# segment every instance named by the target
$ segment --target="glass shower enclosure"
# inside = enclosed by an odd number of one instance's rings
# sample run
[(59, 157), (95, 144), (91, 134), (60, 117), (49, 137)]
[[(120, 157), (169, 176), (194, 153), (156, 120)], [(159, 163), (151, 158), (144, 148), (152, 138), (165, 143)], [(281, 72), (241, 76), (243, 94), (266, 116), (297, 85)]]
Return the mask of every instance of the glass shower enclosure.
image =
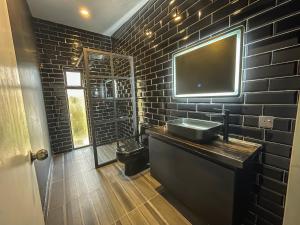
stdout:
[(94, 154), (95, 164), (96, 168), (110, 163), (116, 161), (116, 154), (117, 142), (128, 138), (135, 137), (137, 133), (137, 124), (135, 86), (133, 57), (93, 49), (83, 48), (83, 51), (75, 67), (84, 67), (84, 80), (86, 88), (89, 128), (90, 138)]

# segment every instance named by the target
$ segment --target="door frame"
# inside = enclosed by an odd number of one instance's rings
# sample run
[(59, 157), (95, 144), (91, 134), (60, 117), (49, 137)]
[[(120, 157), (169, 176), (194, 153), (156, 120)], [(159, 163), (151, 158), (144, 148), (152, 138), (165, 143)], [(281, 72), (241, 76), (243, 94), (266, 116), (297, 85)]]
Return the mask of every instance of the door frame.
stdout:
[[(283, 225), (293, 225), (297, 224), (300, 220), (300, 216), (299, 212), (300, 208), (300, 156), (300, 103), (298, 102), (296, 121), (294, 135), (294, 139), (292, 149), (291, 160), (290, 165), (289, 176), (285, 206), (284, 218)], [(298, 101), (300, 97), (300, 92), (298, 95)]]

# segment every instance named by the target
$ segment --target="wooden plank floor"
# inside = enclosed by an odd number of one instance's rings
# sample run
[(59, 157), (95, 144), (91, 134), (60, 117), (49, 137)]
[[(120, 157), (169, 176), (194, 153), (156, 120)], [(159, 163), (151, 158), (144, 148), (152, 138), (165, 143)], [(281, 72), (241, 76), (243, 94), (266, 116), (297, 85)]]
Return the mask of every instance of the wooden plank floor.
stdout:
[(116, 159), (116, 151), (117, 145), (116, 143), (112, 143), (110, 144), (105, 145), (101, 146), (98, 146), (97, 149), (98, 157), (98, 161), (99, 165), (113, 160)]
[(98, 169), (94, 169), (94, 162), (92, 150), (88, 147), (80, 150), (54, 156), (54, 165), (49, 198), (48, 215), (46, 221), (46, 225), (108, 225), (112, 224), (121, 225), (173, 225), (204, 224), (185, 207), (174, 199), (150, 174), (148, 170), (133, 177), (126, 177), (123, 173), (122, 163), (115, 163)]

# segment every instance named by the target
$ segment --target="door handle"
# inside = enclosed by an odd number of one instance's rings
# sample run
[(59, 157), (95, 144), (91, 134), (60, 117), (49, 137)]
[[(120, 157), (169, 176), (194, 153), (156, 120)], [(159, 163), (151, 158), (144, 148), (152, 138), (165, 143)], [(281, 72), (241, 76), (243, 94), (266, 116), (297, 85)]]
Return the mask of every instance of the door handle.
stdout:
[(35, 161), (36, 160), (44, 160), (48, 158), (48, 151), (44, 149), (42, 149), (38, 150), (36, 153), (31, 152), (31, 162)]

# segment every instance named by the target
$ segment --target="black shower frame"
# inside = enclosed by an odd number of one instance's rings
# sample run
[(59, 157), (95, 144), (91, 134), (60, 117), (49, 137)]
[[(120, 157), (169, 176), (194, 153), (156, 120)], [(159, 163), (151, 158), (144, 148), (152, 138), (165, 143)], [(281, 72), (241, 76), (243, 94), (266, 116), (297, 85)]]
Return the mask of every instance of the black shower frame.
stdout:
[[(137, 111), (136, 96), (136, 92), (134, 70), (134, 60), (132, 56), (128, 56), (94, 49), (87, 48), (83, 48), (82, 52), (75, 66), (77, 69), (82, 61), (83, 63), (84, 75), (86, 82), (86, 94), (90, 105), (92, 101), (91, 86), (90, 80), (89, 61), (89, 54), (92, 53), (102, 54), (110, 57), (110, 61), (112, 72), (112, 76), (99, 76), (99, 78), (118, 80), (130, 80), (131, 86), (132, 115), (131, 120), (132, 118), (133, 124), (133, 136), (136, 136), (138, 128), (137, 125)], [(94, 113), (89, 104), (88, 109), (89, 121), (90, 121), (91, 141), (93, 149), (94, 154), (95, 168), (97, 168), (116, 162), (116, 159), (103, 163), (99, 165), (98, 160), (96, 136), (95, 126), (92, 120)], [(130, 76), (126, 77), (122, 77), (114, 76), (114, 71), (112, 61), (113, 57), (117, 57), (129, 60), (130, 66)], [(115, 122), (117, 142), (118, 140), (118, 131), (117, 124), (119, 120), (117, 119), (116, 104), (116, 99), (114, 95), (113, 99), (114, 105), (114, 117), (115, 119), (111, 122)], [(113, 84), (113, 91), (115, 94), (115, 87)]]

